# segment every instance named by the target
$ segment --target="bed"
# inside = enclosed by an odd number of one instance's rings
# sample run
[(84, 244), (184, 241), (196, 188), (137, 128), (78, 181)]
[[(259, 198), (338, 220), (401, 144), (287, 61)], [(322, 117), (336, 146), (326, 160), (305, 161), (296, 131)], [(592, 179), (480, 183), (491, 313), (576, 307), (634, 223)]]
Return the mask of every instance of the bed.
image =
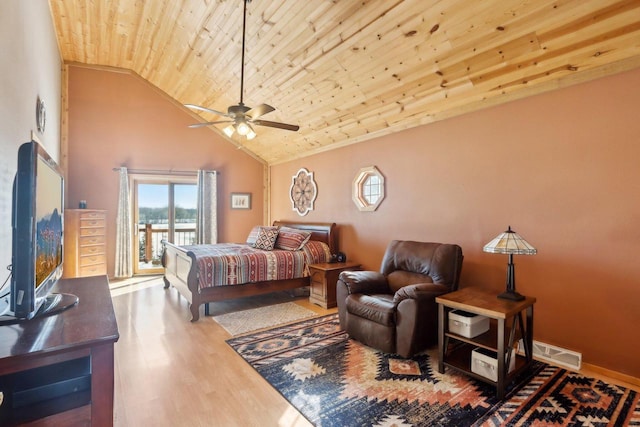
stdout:
[[(164, 241), (163, 265), (165, 269), (163, 280), (165, 289), (172, 286), (188, 301), (193, 323), (199, 319), (200, 305), (205, 304), (205, 315), (209, 314), (207, 303), (229, 299), (262, 294), (285, 290), (300, 288), (309, 285), (308, 266), (302, 267), (302, 277), (288, 278), (282, 278), (277, 274), (272, 274), (268, 280), (256, 280), (256, 275), (243, 273), (235, 274), (232, 283), (217, 284), (213, 283), (206, 283), (205, 278), (210, 279), (217, 274), (209, 270), (211, 264), (204, 261), (204, 252), (228, 254), (234, 244), (204, 245), (185, 247), (178, 246)], [(327, 245), (330, 254), (338, 253), (336, 227), (335, 223), (303, 223), (283, 221), (274, 221), (273, 226), (290, 228), (310, 232), (310, 241), (317, 242), (322, 242)], [(287, 254), (289, 259), (295, 254)], [(312, 243), (312, 247), (321, 246)], [(300, 273), (300, 267), (294, 268)], [(248, 249), (239, 248), (242, 252)]]

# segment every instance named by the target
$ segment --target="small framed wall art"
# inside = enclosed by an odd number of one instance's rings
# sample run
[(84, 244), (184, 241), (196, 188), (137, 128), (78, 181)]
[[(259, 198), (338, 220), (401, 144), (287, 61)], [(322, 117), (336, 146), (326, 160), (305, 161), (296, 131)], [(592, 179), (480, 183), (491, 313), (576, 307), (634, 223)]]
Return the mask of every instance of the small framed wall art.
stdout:
[(251, 209), (251, 193), (231, 193), (231, 209)]

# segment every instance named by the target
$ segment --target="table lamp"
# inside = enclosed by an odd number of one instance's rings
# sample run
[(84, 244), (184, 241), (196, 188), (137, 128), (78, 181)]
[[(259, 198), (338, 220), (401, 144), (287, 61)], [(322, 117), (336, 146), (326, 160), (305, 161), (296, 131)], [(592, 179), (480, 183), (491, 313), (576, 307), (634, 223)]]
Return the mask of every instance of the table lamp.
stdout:
[(530, 255), (536, 254), (537, 250), (518, 234), (514, 231), (509, 226), (507, 230), (496, 237), (483, 247), (483, 251), (490, 253), (509, 254), (508, 264), (506, 286), (506, 291), (498, 295), (498, 298), (506, 299), (514, 301), (519, 301), (526, 298), (515, 290), (515, 273), (513, 259), (513, 254)]

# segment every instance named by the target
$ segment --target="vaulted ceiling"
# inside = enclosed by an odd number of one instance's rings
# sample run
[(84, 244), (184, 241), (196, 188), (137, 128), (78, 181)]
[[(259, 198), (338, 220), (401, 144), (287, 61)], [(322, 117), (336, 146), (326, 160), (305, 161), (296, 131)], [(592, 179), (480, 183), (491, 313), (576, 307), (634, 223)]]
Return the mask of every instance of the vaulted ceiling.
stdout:
[[(298, 132), (256, 126), (257, 137), (253, 140), (233, 139), (262, 160), (272, 164), (436, 121), (482, 108), (640, 66), (640, 0), (314, 0), (254, 0), (248, 3), (244, 103), (250, 107), (266, 102), (277, 109), (261, 118), (300, 125)], [(224, 111), (240, 99), (243, 0), (49, 0), (63, 60), (68, 62), (130, 69), (182, 104), (191, 103)], [(220, 117), (203, 113), (193, 120), (212, 121)]]

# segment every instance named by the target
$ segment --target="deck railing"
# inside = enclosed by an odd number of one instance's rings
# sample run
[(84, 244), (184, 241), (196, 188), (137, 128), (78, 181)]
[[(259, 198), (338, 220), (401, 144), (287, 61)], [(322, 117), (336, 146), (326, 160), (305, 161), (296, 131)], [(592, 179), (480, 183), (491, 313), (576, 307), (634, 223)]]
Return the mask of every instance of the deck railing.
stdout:
[[(139, 261), (147, 263), (152, 262), (159, 262), (163, 253), (162, 240), (168, 240), (168, 224), (155, 224), (155, 228), (150, 224), (138, 224), (139, 240)], [(190, 245), (196, 243), (196, 230), (194, 226), (189, 228), (176, 228), (174, 232), (174, 244), (179, 245)]]

